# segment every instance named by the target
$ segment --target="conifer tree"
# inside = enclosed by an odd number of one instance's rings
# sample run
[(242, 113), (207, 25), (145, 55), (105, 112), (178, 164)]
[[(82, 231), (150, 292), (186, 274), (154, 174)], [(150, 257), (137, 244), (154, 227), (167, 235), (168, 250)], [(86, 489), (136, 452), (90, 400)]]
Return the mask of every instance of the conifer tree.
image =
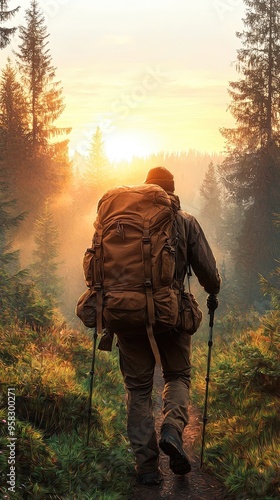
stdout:
[[(18, 226), (20, 222), (23, 218), (23, 214), (18, 215), (14, 215), (13, 212), (15, 207), (16, 201), (11, 199), (7, 195), (8, 189), (5, 181), (1, 180), (0, 183), (0, 267), (2, 270), (17, 267), (17, 252), (11, 251), (10, 246), (9, 236), (12, 231)], [(0, 173), (2, 180), (3, 178), (3, 170), (1, 170)]]
[(1, 141), (1, 159), (8, 177), (10, 186), (14, 197), (18, 199), (19, 194), (25, 184), (25, 170), (23, 166), (29, 155), (29, 136), (28, 113), (27, 103), (25, 95), (21, 85), (17, 80), (15, 70), (12, 66), (9, 59), (6, 67), (3, 69), (0, 84), (0, 119)]
[(54, 122), (61, 114), (64, 108), (62, 93), (59, 82), (54, 81), (56, 69), (52, 64), (52, 59), (48, 45), (48, 35), (44, 17), (39, 8), (38, 0), (32, 0), (30, 8), (26, 12), (26, 26), (20, 26), (19, 31), (19, 37), (21, 41), (17, 55), (19, 66), (23, 81), (28, 93), (29, 99), (31, 119), (32, 141), (35, 153), (46, 150), (49, 145), (48, 139), (63, 134), (68, 134), (71, 129), (59, 128), (54, 126)]
[(231, 129), (223, 129), (222, 132), (227, 141), (227, 156), (221, 168), (221, 173), (225, 185), (236, 203), (244, 208), (244, 222), (238, 242), (238, 246), (235, 258), (242, 280), (244, 294), (242, 299), (251, 303), (258, 295), (258, 273), (265, 275), (274, 268), (279, 236), (276, 231), (273, 221), (275, 212), (279, 212), (280, 150), (280, 124), (279, 120), (280, 104), (280, 34), (279, 30), (280, 14), (280, 6), (277, 0), (245, 0), (247, 8), (244, 20), (245, 29), (237, 35), (243, 45), (237, 52), (237, 70), (241, 75), (240, 81), (230, 82), (230, 94), (232, 101), (230, 109), (236, 121), (236, 127)]
[(212, 234), (212, 238), (214, 242), (219, 244), (220, 238), (222, 214), (221, 189), (217, 179), (215, 167), (212, 161), (208, 167), (203, 181), (200, 188), (200, 194), (202, 198), (201, 219), (203, 220), (203, 224), (207, 229), (207, 233)]
[(102, 191), (105, 185), (108, 180), (108, 175), (109, 171), (108, 164), (109, 163), (105, 153), (103, 138), (102, 132), (98, 126), (94, 134), (90, 145), (89, 154), (87, 165), (84, 176), (86, 185), (91, 189), (94, 187), (96, 191)]
[(1, 179), (0, 184), (0, 307), (1, 313), (0, 324), (5, 324), (11, 312), (11, 303), (13, 302), (14, 294), (14, 282), (11, 278), (18, 273), (19, 267), (19, 256), (18, 252), (11, 249), (11, 243), (10, 239), (12, 231), (18, 226), (23, 217), (23, 214), (18, 215), (14, 215), (15, 201), (10, 199), (7, 195), (7, 186), (3, 178), (3, 169), (0, 172)]
[(30, 278), (28, 271), (26, 269), (20, 270), (20, 251), (12, 249), (12, 238), (15, 230), (22, 222), (24, 218), (24, 214), (15, 214), (16, 200), (9, 199), (7, 185), (3, 178), (3, 172), (1, 169), (0, 174), (0, 269), (0, 327), (10, 325), (16, 322), (20, 324), (29, 325), (36, 330), (42, 327), (47, 327), (51, 325), (53, 320), (53, 308), (48, 297), (44, 297), (39, 291), (35, 284)]
[[(0, 0), (0, 25), (7, 22), (8, 21), (14, 16), (19, 9), (20, 8), (19, 6), (11, 10), (8, 9), (9, 0)], [(13, 27), (12, 28), (8, 28), (4, 26), (0, 26), (0, 49), (4, 49), (10, 42), (11, 37), (15, 32), (17, 28)]]
[(59, 241), (59, 232), (52, 212), (48, 201), (46, 201), (42, 215), (37, 220), (35, 227), (35, 235), (34, 237), (36, 248), (33, 253), (34, 261), (31, 267), (34, 278), (37, 285), (44, 297), (48, 299), (51, 304), (54, 305), (61, 292), (61, 279), (59, 278), (57, 273), (59, 265), (58, 259)]
[(37, 0), (32, 0), (30, 7), (26, 12), (26, 25), (19, 28), (19, 37), (21, 41), (16, 56), (22, 83), (24, 87), (28, 109), (29, 158), (21, 168), (23, 178), (21, 196), (17, 198), (22, 209), (28, 211), (28, 216), (21, 231), (30, 230), (34, 220), (34, 214), (39, 213), (46, 199), (58, 194), (70, 180), (71, 167), (68, 154), (68, 140), (64, 137), (59, 137), (63, 140), (57, 140), (57, 136), (62, 136), (70, 132), (70, 128), (60, 128), (55, 126), (55, 121), (61, 114), (64, 108), (62, 93), (59, 82), (54, 82), (56, 70), (52, 64), (52, 59), (49, 48), (47, 28)]

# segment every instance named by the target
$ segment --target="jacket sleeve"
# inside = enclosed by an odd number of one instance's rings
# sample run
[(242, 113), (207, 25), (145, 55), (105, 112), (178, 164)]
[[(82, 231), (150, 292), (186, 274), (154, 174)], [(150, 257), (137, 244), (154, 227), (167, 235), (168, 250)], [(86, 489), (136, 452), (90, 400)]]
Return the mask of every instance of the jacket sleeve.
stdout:
[(186, 258), (198, 279), (199, 283), (205, 290), (208, 294), (218, 294), (220, 290), (221, 279), (216, 265), (216, 261), (202, 228), (196, 219), (191, 215), (186, 212), (180, 211), (183, 221), (184, 228), (183, 233), (186, 239)]

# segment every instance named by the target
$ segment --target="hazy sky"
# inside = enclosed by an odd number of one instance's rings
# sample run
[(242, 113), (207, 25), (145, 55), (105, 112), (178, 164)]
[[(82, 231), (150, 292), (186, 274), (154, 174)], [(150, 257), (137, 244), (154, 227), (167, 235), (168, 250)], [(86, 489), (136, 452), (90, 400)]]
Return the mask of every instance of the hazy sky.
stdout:
[[(49, 35), (49, 47), (57, 70), (56, 79), (61, 81), (66, 107), (58, 125), (72, 126), (70, 149), (85, 153), (90, 139), (98, 126), (102, 129), (107, 153), (112, 158), (125, 157), (134, 153), (145, 155), (157, 150), (174, 151), (187, 150), (191, 147), (203, 151), (222, 151), (224, 142), (218, 128), (234, 124), (227, 109), (230, 99), (227, 92), (229, 80), (238, 79), (234, 64), (238, 42), (235, 33), (243, 27), (244, 6), (242, 0), (53, 0), (41, 0), (39, 4), (44, 13)], [(22, 24), (25, 11), (31, 3), (27, 0), (21, 1), (11, 0), (10, 8), (21, 5), (21, 12), (9, 24), (14, 25)], [(17, 36), (9, 47), (0, 53), (2, 68), (13, 47), (17, 49)]]

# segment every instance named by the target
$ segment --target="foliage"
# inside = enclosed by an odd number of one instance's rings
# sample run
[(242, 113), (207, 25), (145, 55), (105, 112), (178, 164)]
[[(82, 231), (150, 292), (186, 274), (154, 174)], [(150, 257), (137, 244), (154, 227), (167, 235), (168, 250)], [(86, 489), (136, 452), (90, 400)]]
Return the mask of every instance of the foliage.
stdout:
[(0, 239), (0, 258), (1, 268), (5, 268), (15, 261), (17, 257), (17, 253), (10, 251), (10, 243), (8, 239), (11, 233), (20, 223), (23, 219), (24, 215), (22, 214), (15, 215), (14, 212), (16, 201), (11, 199), (7, 196), (7, 185), (2, 179), (3, 175), (3, 169), (0, 172)]
[[(10, 184), (9, 188), (12, 197), (17, 199), (18, 206), (28, 214), (23, 224), (19, 229), (23, 232), (23, 228), (30, 230), (30, 225), (47, 198), (61, 191), (62, 187), (70, 181), (70, 163), (68, 153), (68, 143), (67, 139), (70, 129), (56, 127), (54, 123), (64, 110), (62, 91), (58, 82), (54, 82), (55, 72), (48, 46), (48, 36), (47, 29), (44, 23), (44, 17), (40, 11), (37, 0), (32, 0), (30, 8), (26, 12), (25, 18), (27, 25), (19, 27), (19, 38), (21, 42), (16, 54), (19, 71), (15, 72), (10, 61), (3, 70), (0, 88), (0, 126), (1, 160), (6, 170), (6, 174)], [(55, 139), (59, 136), (63, 136), (60, 142)]]
[(60, 130), (52, 124), (61, 114), (64, 108), (59, 84), (53, 81), (55, 74), (55, 69), (51, 63), (52, 59), (48, 47), (48, 39), (47, 29), (44, 23), (44, 17), (39, 8), (38, 0), (32, 0), (30, 7), (26, 12), (26, 26), (20, 26), (19, 31), (19, 37), (21, 41), (17, 55), (19, 65), (23, 81), (28, 91), (30, 106), (32, 137), (33, 146), (36, 152), (39, 143), (42, 149), (46, 148), (48, 138), (58, 135), (60, 133), (69, 133), (69, 129)]
[(239, 221), (242, 225), (235, 254), (236, 269), (239, 273), (242, 286), (242, 300), (251, 305), (257, 296), (259, 299), (258, 272), (266, 275), (273, 269), (279, 243), (279, 235), (273, 223), (273, 213), (279, 211), (280, 153), (279, 106), (279, 90), (278, 81), (280, 73), (279, 3), (275, 0), (266, 2), (255, 0), (246, 0), (247, 9), (244, 21), (244, 30), (237, 34), (243, 45), (237, 52), (237, 70), (242, 76), (237, 82), (230, 82), (230, 95), (232, 99), (230, 109), (236, 121), (236, 127), (231, 129), (223, 129), (222, 132), (227, 141), (227, 155), (220, 169), (221, 176), (230, 196), (243, 209), (244, 221)]
[(33, 253), (34, 259), (31, 268), (34, 279), (43, 297), (47, 298), (54, 308), (56, 302), (62, 291), (62, 284), (57, 272), (59, 264), (58, 259), (58, 253), (60, 244), (59, 237), (59, 232), (52, 213), (49, 202), (46, 202), (41, 216), (36, 222), (34, 236), (36, 247)]
[[(12, 386), (16, 388), (17, 438), (17, 489), (11, 498), (26, 499), (34, 496), (39, 499), (52, 498), (65, 499), (65, 491), (69, 499), (113, 498), (119, 500), (125, 498), (129, 484), (122, 481), (122, 476), (130, 474), (132, 466), (124, 433), (125, 411), (123, 386), (117, 363), (116, 353), (111, 354), (99, 352), (96, 361), (92, 407), (90, 442), (89, 448), (85, 446), (87, 430), (89, 381), (88, 372), (91, 365), (92, 342), (87, 334), (76, 331), (53, 329), (38, 334), (26, 328), (20, 329), (15, 327), (1, 332), (0, 380), (6, 380), (8, 387)], [(5, 451), (7, 442), (6, 413), (7, 404), (5, 392), (3, 390), (0, 407), (0, 440)], [(0, 457), (2, 479), (7, 476), (7, 453), (3, 452)], [(9, 495), (2, 480), (3, 485), (0, 489), (2, 496)]]
[(102, 195), (108, 185), (108, 177), (112, 180), (112, 168), (105, 153), (103, 138), (103, 134), (98, 126), (91, 140), (88, 157), (86, 163), (86, 167), (83, 173), (82, 178), (83, 182), (82, 183), (85, 191), (86, 197), (90, 205), (92, 197), (91, 194), (93, 190), (97, 193), (98, 197)]
[[(0, 5), (0, 24), (2, 24), (12, 18), (20, 8), (19, 6), (11, 10), (8, 10), (8, 5), (9, 1), (7, 0), (1, 0)], [(11, 37), (15, 32), (17, 28), (13, 27), (14, 28), (8, 28), (4, 26), (0, 26), (0, 49), (4, 49), (10, 42)]]
[(7, 65), (3, 68), (0, 85), (0, 98), (1, 114), (0, 119), (2, 144), (1, 145), (1, 158), (9, 175), (9, 182), (15, 189), (15, 194), (20, 192), (20, 185), (24, 180), (21, 172), (23, 163), (28, 157), (30, 148), (29, 143), (28, 104), (22, 85), (17, 80), (16, 70), (14, 69), (9, 59)]
[(13, 275), (9, 274), (3, 270), (0, 270), (0, 296), (1, 314), (0, 325), (5, 326), (16, 324), (22, 325), (26, 324), (37, 330), (44, 327), (48, 327), (52, 325), (55, 316), (53, 306), (50, 302), (41, 295), (38, 289), (30, 279), (25, 271), (19, 272)]
[[(280, 371), (279, 365), (280, 323), (279, 309), (275, 309), (266, 314), (261, 321), (261, 325), (255, 330), (231, 331), (232, 340), (228, 339), (225, 345), (223, 340), (214, 337), (213, 353), (212, 357), (208, 406), (208, 424), (206, 428), (206, 451), (207, 467), (221, 479), (237, 500), (257, 500), (261, 499), (271, 500), (278, 497), (280, 485), (279, 481), (278, 444), (280, 435), (279, 430), (279, 403)], [(196, 383), (194, 399), (202, 403), (205, 387), (203, 376), (206, 369), (205, 356), (199, 341), (197, 340), (194, 360)]]
[(219, 185), (214, 164), (211, 162), (209, 165), (202, 183), (200, 187), (200, 193), (202, 200), (202, 207), (200, 213), (201, 220), (207, 233), (211, 234), (212, 240), (217, 244), (221, 243), (222, 211), (221, 186)]
[(43, 297), (30, 278), (26, 271), (20, 271), (19, 258), (19, 252), (11, 250), (11, 244), (9, 240), (11, 233), (20, 223), (23, 219), (24, 214), (14, 215), (15, 201), (7, 198), (6, 191), (6, 187), (5, 183), (1, 183), (0, 188), (0, 292), (0, 304), (1, 312), (0, 325), (4, 326), (11, 325), (15, 322), (21, 325), (27, 324), (36, 329), (50, 326), (54, 318), (54, 310), (53, 305), (48, 299)]
[(280, 70), (279, 54), (280, 50), (280, 43), (278, 27), (279, 19), (279, 5), (277, 0), (264, 1), (254, 0), (245, 0), (247, 7), (243, 21), (245, 30), (236, 34), (241, 41), (242, 47), (237, 50), (237, 70), (243, 77), (236, 82), (230, 82), (230, 95), (232, 99), (230, 109), (238, 124), (236, 129), (226, 129), (222, 131), (229, 142), (229, 146), (239, 146), (240, 154), (247, 153), (253, 153), (269, 144), (272, 139), (279, 145), (279, 122), (278, 118), (279, 106), (279, 89), (277, 84)]

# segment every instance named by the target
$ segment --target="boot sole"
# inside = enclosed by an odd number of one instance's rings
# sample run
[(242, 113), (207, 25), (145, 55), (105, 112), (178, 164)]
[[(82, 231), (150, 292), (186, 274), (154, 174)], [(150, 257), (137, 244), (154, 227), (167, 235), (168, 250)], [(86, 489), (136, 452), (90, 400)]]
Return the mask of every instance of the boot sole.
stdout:
[(179, 448), (175, 442), (170, 438), (168, 439), (164, 439), (159, 442), (159, 446), (166, 455), (170, 457), (170, 465), (169, 463), (170, 468), (174, 474), (183, 475), (189, 473), (191, 470), (191, 466), (187, 456), (182, 448)]

